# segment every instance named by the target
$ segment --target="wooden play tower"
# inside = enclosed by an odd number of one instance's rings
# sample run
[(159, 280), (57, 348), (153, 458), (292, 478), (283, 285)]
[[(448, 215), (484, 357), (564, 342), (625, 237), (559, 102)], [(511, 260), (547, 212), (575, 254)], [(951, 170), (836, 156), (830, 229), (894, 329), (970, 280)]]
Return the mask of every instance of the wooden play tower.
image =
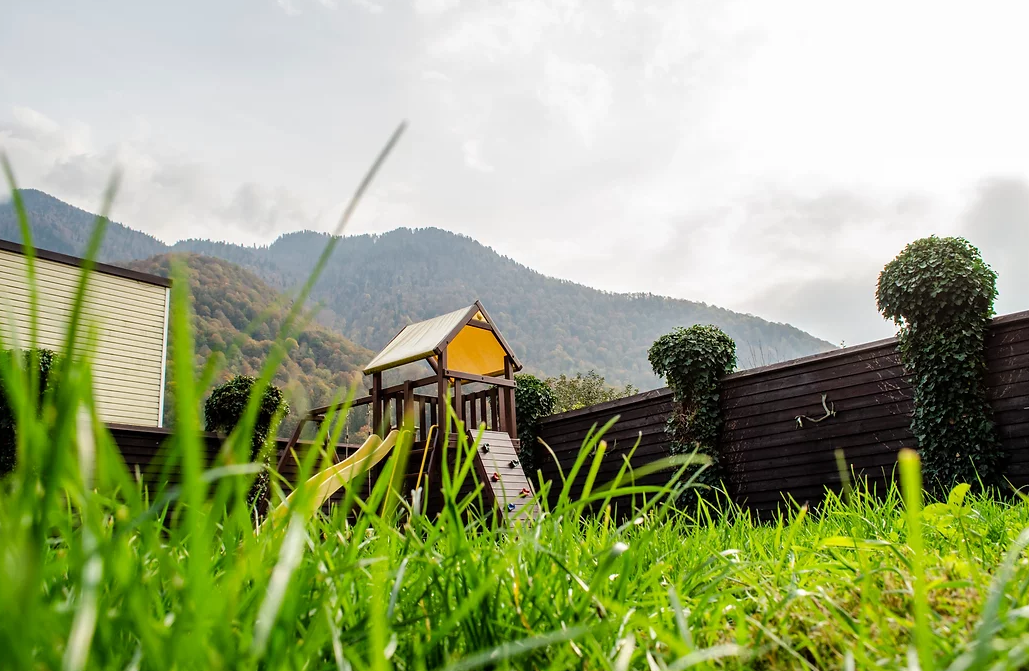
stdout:
[[(400, 427), (413, 428), (414, 438), (405, 479), (405, 494), (419, 487), (423, 490), (425, 512), (432, 515), (441, 508), (440, 486), (445, 445), (449, 465), (456, 458), (458, 433), (463, 432), (470, 443), (483, 432), (475, 454), (474, 477), (463, 489), (469, 491), (482, 482), (484, 505), (508, 519), (534, 517), (533, 487), (519, 464), (514, 373), (523, 367), (479, 300), (468, 307), (405, 327), (364, 368), (365, 375), (371, 377), (370, 394), (354, 401), (353, 408), (370, 404), (372, 428), (381, 439)], [(433, 375), (384, 386), (384, 372), (424, 360), (433, 371)], [(323, 421), (333, 408), (315, 408), (302, 420), (278, 464), (280, 473), (307, 423)], [(449, 427), (443, 410), (449, 400), (455, 421)], [(434, 391), (421, 393), (426, 387), (435, 387)]]

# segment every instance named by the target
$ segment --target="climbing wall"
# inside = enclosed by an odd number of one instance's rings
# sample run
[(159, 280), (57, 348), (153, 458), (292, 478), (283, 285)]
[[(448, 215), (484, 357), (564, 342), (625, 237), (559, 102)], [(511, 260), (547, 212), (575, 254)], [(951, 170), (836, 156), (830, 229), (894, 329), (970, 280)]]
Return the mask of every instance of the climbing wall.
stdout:
[(514, 443), (506, 432), (484, 431), (478, 452), (487, 475), (487, 485), (492, 489), (499, 509), (507, 519), (535, 519), (538, 513), (536, 506), (531, 505), (534, 495), (534, 491), (518, 460), (517, 450)]

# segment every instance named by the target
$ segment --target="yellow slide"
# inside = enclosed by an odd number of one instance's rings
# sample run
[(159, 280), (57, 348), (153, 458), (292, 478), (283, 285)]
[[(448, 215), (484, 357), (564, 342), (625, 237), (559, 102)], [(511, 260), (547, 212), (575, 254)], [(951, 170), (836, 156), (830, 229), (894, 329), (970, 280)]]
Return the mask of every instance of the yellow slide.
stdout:
[[(373, 434), (368, 438), (355, 453), (346, 459), (312, 476), (303, 487), (308, 498), (305, 517), (309, 517), (325, 503), (332, 495), (353, 478), (364, 473), (385, 458), (395, 446), (399, 434), (399, 430), (392, 430), (384, 440)], [(268, 520), (274, 522), (280, 520), (296, 502), (296, 497), (300, 488), (298, 487), (269, 514)]]

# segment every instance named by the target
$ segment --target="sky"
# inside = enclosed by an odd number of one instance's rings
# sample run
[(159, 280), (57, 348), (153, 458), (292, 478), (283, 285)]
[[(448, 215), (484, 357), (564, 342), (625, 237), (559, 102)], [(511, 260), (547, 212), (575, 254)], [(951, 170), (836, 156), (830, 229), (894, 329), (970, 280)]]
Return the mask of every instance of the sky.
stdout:
[(877, 274), (909, 241), (931, 234), (966, 236), (999, 274), (998, 314), (1029, 309), (1029, 97), (1023, 65), (1029, 61), (1029, 4), (1011, 1), (661, 0), (213, 0), (166, 3), (6, 0), (0, 31), (0, 148), (12, 162), (18, 181), (94, 212), (112, 171), (122, 172), (112, 219), (170, 242), (195, 237), (263, 245), (294, 229), (333, 230), (347, 198), (394, 127), (406, 119), (409, 129), (352, 222), (350, 234), (432, 226), (468, 235), (541, 272), (610, 291), (654, 293), (695, 300), (786, 322), (832, 342), (854, 344), (892, 335), (896, 329), (877, 314), (874, 297)]

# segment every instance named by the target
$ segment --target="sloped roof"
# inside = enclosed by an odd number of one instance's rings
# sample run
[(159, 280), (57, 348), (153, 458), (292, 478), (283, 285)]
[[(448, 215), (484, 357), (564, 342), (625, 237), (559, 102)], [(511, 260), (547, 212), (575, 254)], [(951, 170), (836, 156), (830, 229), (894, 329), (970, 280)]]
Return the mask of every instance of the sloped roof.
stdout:
[(486, 376), (503, 375), (506, 357), (510, 358), (516, 371), (521, 369), (521, 364), (477, 300), (473, 305), (431, 319), (406, 326), (364, 368), (364, 374), (375, 373), (440, 354), (446, 348), (449, 370)]
[(473, 305), (434, 318), (406, 326), (393, 340), (368, 363), (364, 369), (365, 375), (427, 358), (434, 355), (438, 347), (446, 341), (459, 326), (478, 310), (477, 306)]

